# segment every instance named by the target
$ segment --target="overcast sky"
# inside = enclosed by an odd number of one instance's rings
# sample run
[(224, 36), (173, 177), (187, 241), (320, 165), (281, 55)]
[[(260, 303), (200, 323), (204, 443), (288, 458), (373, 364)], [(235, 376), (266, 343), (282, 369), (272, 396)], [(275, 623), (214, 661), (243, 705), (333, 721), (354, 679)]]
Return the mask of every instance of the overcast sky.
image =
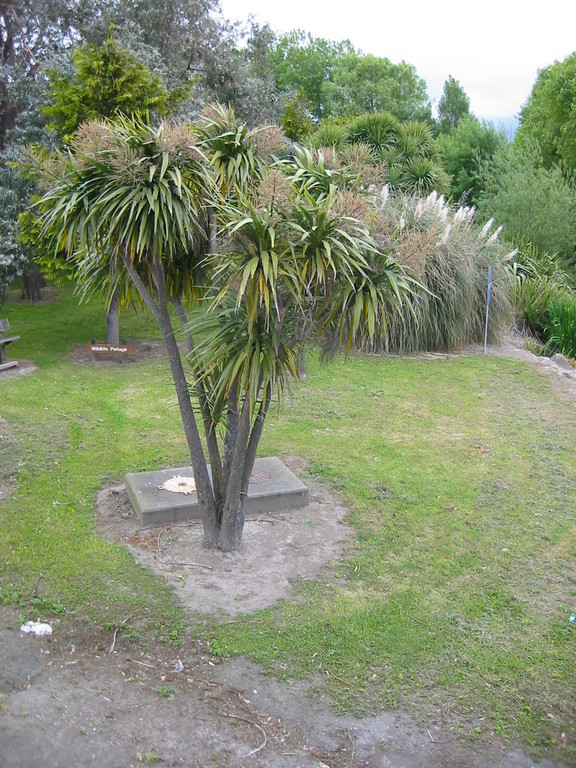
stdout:
[(241, 0), (220, 0), (224, 16), (232, 20), (245, 20), (251, 13), (259, 23), (268, 22), (277, 33), (301, 28), (314, 36), (336, 41), (349, 39), (355, 48), (399, 63), (403, 60), (415, 66), (418, 74), (426, 81), (430, 98), (435, 102), (440, 98), (445, 80), (450, 75), (458, 80), (470, 99), (472, 112), (479, 118), (496, 120), (516, 116), (529, 95), (539, 70), (576, 51), (576, 0), (554, 0), (527, 3), (508, 0), (484, 0), (476, 3), (464, 0), (416, 0), (389, 2), (384, 0)]

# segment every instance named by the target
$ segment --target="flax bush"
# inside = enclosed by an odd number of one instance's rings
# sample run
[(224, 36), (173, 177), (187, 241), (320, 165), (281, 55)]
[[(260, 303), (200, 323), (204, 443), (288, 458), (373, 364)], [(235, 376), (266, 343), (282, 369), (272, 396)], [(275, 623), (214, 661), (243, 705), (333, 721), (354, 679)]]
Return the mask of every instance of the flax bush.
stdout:
[(571, 293), (570, 281), (566, 273), (559, 264), (558, 259), (540, 251), (532, 242), (521, 242), (514, 253), (512, 297), (516, 319), (522, 329), (530, 332), (539, 339), (546, 340), (546, 319), (549, 307)]
[(474, 207), (451, 208), (443, 197), (434, 192), (425, 198), (412, 195), (392, 193), (386, 187), (373, 198), (376, 214), (374, 225), (377, 239), (388, 247), (393, 256), (423, 287), (412, 300), (412, 311), (390, 315), (385, 335), (385, 348), (392, 353), (411, 353), (419, 351), (443, 351), (457, 349), (469, 344), (482, 342), (484, 338), (489, 266), (493, 268), (492, 299), (490, 310), (489, 341), (497, 341), (512, 321), (510, 255), (498, 239), (500, 229), (495, 229), (491, 220), (482, 228), (476, 221)]
[(535, 349), (538, 353), (547, 355), (558, 351), (571, 359), (576, 359), (576, 295), (573, 281), (569, 275), (562, 267), (557, 257), (541, 252), (531, 243), (523, 243), (514, 254), (512, 296), (517, 322), (536, 337)]
[(546, 342), (543, 349), (545, 353), (558, 352), (576, 361), (576, 296), (567, 294), (549, 304), (543, 323)]

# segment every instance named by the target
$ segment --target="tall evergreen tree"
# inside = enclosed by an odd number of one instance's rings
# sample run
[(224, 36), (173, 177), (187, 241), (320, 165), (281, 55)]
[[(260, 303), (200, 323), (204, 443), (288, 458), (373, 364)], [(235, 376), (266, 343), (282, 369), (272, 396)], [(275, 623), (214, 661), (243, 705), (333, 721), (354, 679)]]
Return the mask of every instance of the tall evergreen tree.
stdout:
[(437, 124), (439, 133), (448, 134), (463, 120), (470, 116), (470, 100), (459, 82), (450, 75), (445, 82), (442, 95), (438, 103), (438, 115)]
[(437, 139), (445, 169), (452, 178), (450, 196), (455, 203), (464, 203), (468, 205), (477, 205), (483, 186), (482, 168), (486, 166), (497, 151), (507, 143), (506, 135), (489, 123), (477, 120), (473, 115), (459, 121), (449, 134), (441, 133)]

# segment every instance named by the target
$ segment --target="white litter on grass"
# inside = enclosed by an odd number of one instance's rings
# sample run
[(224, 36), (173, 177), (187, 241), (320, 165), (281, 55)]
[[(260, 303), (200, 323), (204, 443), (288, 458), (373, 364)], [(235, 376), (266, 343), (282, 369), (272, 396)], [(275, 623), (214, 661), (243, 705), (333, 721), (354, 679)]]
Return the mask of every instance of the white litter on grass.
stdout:
[(188, 495), (196, 492), (196, 486), (194, 477), (174, 476), (161, 485), (159, 489)]
[(20, 632), (24, 634), (32, 634), (36, 636), (52, 636), (52, 628), (49, 624), (38, 621), (34, 622), (33, 621), (29, 621), (24, 624), (20, 626)]

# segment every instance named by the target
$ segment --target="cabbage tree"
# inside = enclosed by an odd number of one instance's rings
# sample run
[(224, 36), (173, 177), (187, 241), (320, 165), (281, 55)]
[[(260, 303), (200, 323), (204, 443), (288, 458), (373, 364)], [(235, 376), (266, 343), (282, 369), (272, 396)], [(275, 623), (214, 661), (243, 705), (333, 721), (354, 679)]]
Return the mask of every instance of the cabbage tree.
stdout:
[[(68, 254), (86, 266), (120, 265), (158, 323), (166, 346), (195, 478), (206, 546), (232, 550), (240, 546), (244, 516), (244, 501), (263, 426), (271, 403), (298, 374), (299, 353), (312, 336), (348, 349), (361, 334), (376, 335), (383, 327), (387, 310), (400, 305), (411, 287), (399, 267), (381, 252), (363, 223), (346, 215), (336, 189), (314, 196), (289, 165), (276, 168), (263, 162), (255, 134), (225, 131), (237, 150), (214, 157), (214, 147), (223, 146), (206, 128), (205, 120), (196, 132), (185, 126), (163, 125), (157, 130), (132, 119), (111, 123), (93, 123), (83, 129), (70, 153), (54, 155), (49, 168), (53, 184), (38, 203), (45, 229)], [(181, 355), (168, 306), (175, 296), (189, 309), (187, 366)], [(205, 441), (198, 426), (198, 401)], [(223, 165), (233, 162), (236, 174)]]

